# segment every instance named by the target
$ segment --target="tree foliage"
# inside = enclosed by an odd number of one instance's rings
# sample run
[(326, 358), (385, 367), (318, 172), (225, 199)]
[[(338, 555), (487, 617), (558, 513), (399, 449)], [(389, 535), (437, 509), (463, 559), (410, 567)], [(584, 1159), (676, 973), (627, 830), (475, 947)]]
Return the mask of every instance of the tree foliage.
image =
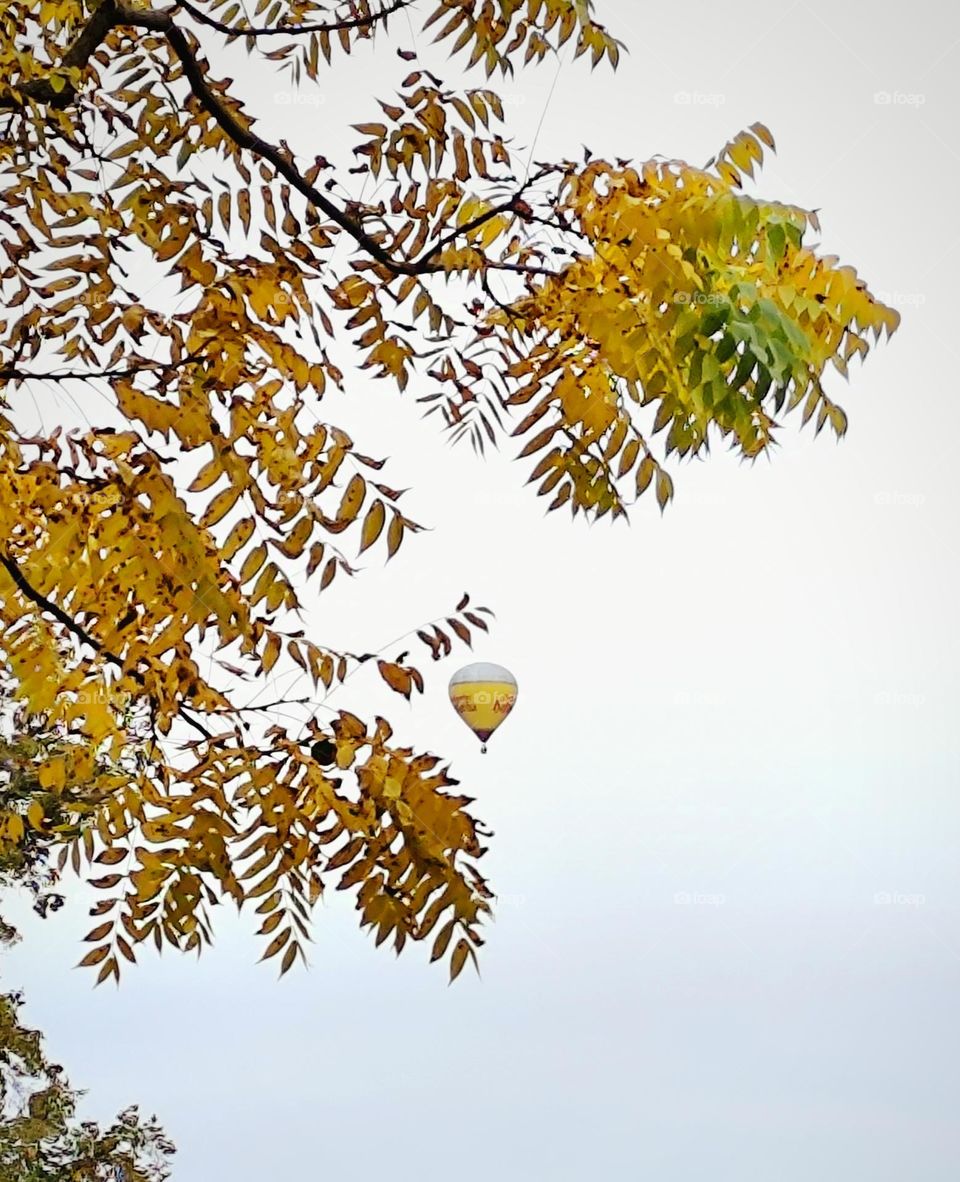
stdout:
[(60, 1066), (47, 1060), (39, 1032), (23, 1026), (19, 1012), (23, 1000), (18, 994), (0, 994), (0, 1182), (159, 1182), (168, 1177), (167, 1160), (173, 1149), (153, 1119), (144, 1121), (133, 1106), (118, 1115), (114, 1122), (103, 1129), (94, 1121), (76, 1122), (75, 1113), (79, 1096), (66, 1079)]
[[(47, 1058), (40, 1033), (25, 1026), (21, 1020), (22, 994), (0, 993), (0, 1182), (162, 1182), (168, 1175), (167, 1162), (174, 1149), (153, 1119), (143, 1120), (135, 1107), (128, 1108), (104, 1129), (94, 1121), (79, 1122), (74, 1118), (81, 1094), (71, 1087), (61, 1067)], [(56, 878), (48, 862), (52, 838), (30, 823), (18, 843), (6, 842), (0, 855), (0, 891), (26, 891), (41, 916), (58, 907), (61, 897), (52, 891)], [(49, 824), (66, 816), (61, 798), (40, 788), (33, 770), (37, 741), (32, 735), (22, 733), (0, 745), (0, 761), (6, 774), (0, 794), (5, 815), (22, 815), (20, 809), (41, 808)], [(19, 937), (13, 926), (0, 918), (0, 945), (10, 944)]]
[[(225, 896), (256, 907), (266, 948), (285, 972), (304, 951), (311, 909), (329, 883), (355, 892), (362, 925), (396, 946), (429, 937), (455, 976), (475, 951), (492, 894), (477, 867), (483, 832), (438, 756), (395, 743), (389, 723), (342, 710), (302, 728), (256, 725), (258, 703), (242, 687), (288, 665), (326, 693), (371, 657), (314, 643), (297, 624), (303, 597), (353, 574), (359, 552), (390, 557), (419, 529), (381, 469), (340, 427), (317, 419), (327, 387), (349, 389), (357, 368), (410, 390), (476, 448), (515, 436), (550, 507), (615, 518), (649, 488), (663, 508), (673, 493), (668, 461), (701, 454), (718, 438), (752, 459), (771, 447), (779, 422), (793, 410), (842, 436), (847, 418), (824, 387), (898, 319), (851, 270), (816, 250), (816, 215), (744, 192), (774, 140), (761, 123), (735, 137), (704, 168), (669, 159), (528, 163), (509, 146), (501, 101), (488, 85), (458, 92), (421, 67), (387, 100), (358, 99), (353, 167), (263, 140), (234, 80), (216, 76), (209, 55), (235, 42), (297, 86), (314, 86), (335, 57), (388, 34), (404, 11), (492, 76), (574, 45), (576, 55), (616, 66), (621, 50), (586, 0), (443, 0), (434, 8), (403, 0), (259, 0), (255, 11), (228, 0), (11, 0), (0, 16), (0, 294), (0, 592), (2, 669), (11, 695), (51, 738), (29, 758), (42, 792), (65, 802), (63, 819), (37, 801), (4, 805), (0, 841), (15, 848), (34, 830), (63, 838), (66, 855), (104, 891), (85, 962), (105, 981), (147, 941), (196, 950), (210, 938), (210, 906)], [(89, 429), (34, 435), (24, 432), (33, 380), (77, 399)], [(417, 633), (426, 655), (438, 660), (488, 622), (465, 596), (454, 612)], [(380, 676), (406, 697), (424, 685), (417, 666), (377, 654)], [(374, 181), (379, 198), (366, 202), (346, 196), (346, 173)], [(176, 300), (137, 294), (164, 276), (177, 285)]]

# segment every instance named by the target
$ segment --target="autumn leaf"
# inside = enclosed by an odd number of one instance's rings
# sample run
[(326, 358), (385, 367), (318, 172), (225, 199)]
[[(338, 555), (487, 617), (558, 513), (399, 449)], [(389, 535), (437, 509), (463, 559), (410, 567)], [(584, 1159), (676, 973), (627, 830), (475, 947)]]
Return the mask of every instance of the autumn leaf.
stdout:
[(382, 531), (384, 526), (386, 513), (383, 501), (378, 498), (372, 504), (363, 523), (360, 551), (364, 551), (374, 544)]
[(377, 666), (381, 675), (391, 689), (409, 699), (413, 683), (410, 671), (398, 665), (379, 660)]
[(451, 956), (450, 969), (450, 981), (455, 980), (462, 970), (466, 962), (468, 956), (471, 950), (469, 944), (465, 939), (458, 940), (458, 942)]
[(88, 952), (79, 963), (77, 967), (88, 967), (96, 965), (103, 961), (107, 956), (109, 952), (109, 945), (103, 945)]

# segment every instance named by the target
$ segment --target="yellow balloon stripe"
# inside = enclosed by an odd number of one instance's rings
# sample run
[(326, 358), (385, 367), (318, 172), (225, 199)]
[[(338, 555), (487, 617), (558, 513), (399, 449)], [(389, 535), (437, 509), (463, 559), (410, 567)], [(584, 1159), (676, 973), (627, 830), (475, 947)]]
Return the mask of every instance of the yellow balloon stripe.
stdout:
[(517, 695), (517, 685), (504, 682), (489, 682), (464, 682), (450, 686), (450, 699), (457, 712), (470, 728), (483, 740), (495, 731), (513, 708)]

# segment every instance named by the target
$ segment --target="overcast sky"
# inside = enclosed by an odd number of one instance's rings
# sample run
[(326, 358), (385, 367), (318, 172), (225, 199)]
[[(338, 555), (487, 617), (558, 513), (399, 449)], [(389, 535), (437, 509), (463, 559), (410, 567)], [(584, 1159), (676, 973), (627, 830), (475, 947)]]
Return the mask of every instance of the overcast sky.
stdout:
[[(410, 488), (406, 512), (433, 529), (406, 541), (397, 559), (326, 591), (310, 620), (318, 640), (368, 649), (453, 606), (464, 590), (497, 611), (497, 626), (475, 655), (510, 666), (519, 681), (519, 704), (484, 756), (446, 701), (447, 661), (411, 707), (359, 674), (339, 703), (388, 712), (401, 738), (445, 753), (496, 835), (484, 866), (502, 900), (482, 956), (482, 981), (467, 972), (454, 987), (419, 947), (398, 959), (357, 932), (350, 898), (338, 894), (319, 912), (311, 968), (277, 981), (246, 921), (222, 912), (217, 945), (200, 960), (145, 957), (116, 992), (73, 970), (88, 920), (82, 905), (31, 925), (5, 964), (5, 985), (26, 988), (27, 1012), (101, 1117), (134, 1100), (158, 1114), (179, 1147), (176, 1182), (331, 1178), (341, 1182), (529, 1182), (617, 1178), (672, 1182), (949, 1182), (960, 1173), (958, 1002), (960, 998), (960, 875), (958, 869), (957, 429), (957, 116), (960, 15), (944, 3), (763, 2), (658, 4), (601, 0), (598, 14), (631, 48), (616, 74), (562, 58), (500, 84), (516, 142), (536, 145), (536, 157), (666, 154), (701, 163), (752, 120), (764, 120), (779, 143), (756, 191), (821, 211), (822, 241), (904, 314), (899, 334), (829, 389), (851, 416), (844, 442), (788, 427), (774, 460), (747, 467), (724, 453), (675, 469), (676, 500), (662, 518), (649, 497), (625, 527), (545, 517), (510, 449), (486, 461), (448, 443), (412, 400), (353, 373), (347, 399), (325, 398), (323, 417), (347, 423), (368, 455), (392, 455), (390, 484)], [(374, 93), (387, 99), (409, 68), (387, 44), (344, 60), (307, 103), (238, 57), (231, 65), (266, 136), (349, 164), (350, 123), (375, 117)], [(462, 73), (396, 20), (392, 35), (455, 85)]]

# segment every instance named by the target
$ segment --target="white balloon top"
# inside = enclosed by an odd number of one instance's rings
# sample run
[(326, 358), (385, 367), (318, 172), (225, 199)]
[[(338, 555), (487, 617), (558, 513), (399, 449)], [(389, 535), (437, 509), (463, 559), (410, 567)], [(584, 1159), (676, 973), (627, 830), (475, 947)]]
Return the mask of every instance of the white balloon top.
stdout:
[(460, 684), (478, 682), (501, 682), (517, 687), (516, 678), (505, 668), (497, 664), (485, 662), (478, 662), (466, 666), (454, 673), (449, 683), (451, 687)]

